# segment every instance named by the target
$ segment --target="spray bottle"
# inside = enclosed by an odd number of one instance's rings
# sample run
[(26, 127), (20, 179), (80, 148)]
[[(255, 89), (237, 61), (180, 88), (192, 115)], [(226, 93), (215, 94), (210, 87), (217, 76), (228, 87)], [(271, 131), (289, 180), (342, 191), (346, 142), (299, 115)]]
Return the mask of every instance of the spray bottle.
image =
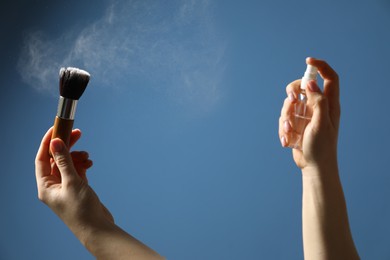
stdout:
[(317, 75), (318, 71), (317, 67), (311, 65), (307, 65), (307, 67), (303, 77), (302, 78), (300, 88), (300, 93), (297, 101), (294, 105), (292, 124), (293, 132), (290, 137), (289, 147), (297, 149), (302, 150), (302, 146), (303, 136), (305, 129), (307, 125), (310, 121), (312, 116), (312, 112), (307, 106), (306, 88), (309, 81), (317, 81)]

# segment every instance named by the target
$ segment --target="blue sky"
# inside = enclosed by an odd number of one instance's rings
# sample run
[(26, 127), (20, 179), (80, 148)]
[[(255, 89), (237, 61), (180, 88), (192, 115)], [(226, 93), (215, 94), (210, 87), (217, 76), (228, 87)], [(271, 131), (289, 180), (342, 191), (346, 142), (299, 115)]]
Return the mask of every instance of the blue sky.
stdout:
[(65, 226), (45, 205), (38, 201), (34, 173), (34, 159), (41, 137), (53, 123), (58, 101), (58, 71), (61, 66), (76, 66), (91, 72), (91, 80), (78, 105), (75, 126), (83, 131), (83, 136), (74, 149), (88, 150), (95, 164), (89, 172), (90, 184), (113, 214), (118, 224), (127, 231), (170, 259), (302, 259), (301, 216), (301, 176), (292, 159), (290, 150), (281, 148), (277, 132), (277, 123), (287, 84), (303, 75), (306, 56), (326, 59), (340, 74), (342, 114), (339, 144), (339, 163), (354, 239), (362, 259), (389, 259), (390, 253), (388, 235), (390, 231), (389, 148), (390, 118), (388, 114), (390, 42), (390, 4), (389, 0), (357, 1), (215, 1), (211, 0), (145, 1), (128, 0), (96, 1), (19, 1), (0, 4), (2, 39), (0, 43), (1, 65), (0, 116), (2, 120), (0, 153), (3, 169), (0, 179), (0, 202), (3, 208), (0, 217), (0, 259), (93, 259)]

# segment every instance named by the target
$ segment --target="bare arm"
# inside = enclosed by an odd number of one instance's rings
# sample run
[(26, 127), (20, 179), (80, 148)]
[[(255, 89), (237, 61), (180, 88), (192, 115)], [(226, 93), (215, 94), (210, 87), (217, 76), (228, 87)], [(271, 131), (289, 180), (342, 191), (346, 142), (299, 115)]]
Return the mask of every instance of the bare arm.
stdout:
[[(51, 138), (52, 129), (50, 129), (43, 138), (35, 160), (38, 195), (39, 199), (48, 205), (62, 220), (70, 229), (85, 247), (98, 259), (164, 259), (154, 251), (124, 231), (115, 224), (111, 214), (100, 201), (97, 195), (89, 185), (86, 176), (86, 170), (93, 165), (87, 152), (75, 152), (69, 153), (63, 142), (59, 139), (50, 140)], [(82, 133), (78, 130), (73, 130), (71, 138), (71, 144), (75, 143)], [(54, 158), (50, 158), (49, 148)]]
[[(307, 63), (317, 67), (321, 76), (324, 80), (324, 89), (322, 93), (315, 81), (309, 82), (306, 91), (308, 102), (308, 107), (314, 115), (304, 131), (302, 150), (293, 149), (293, 158), (297, 165), (302, 171), (303, 193), (302, 199), (303, 203), (302, 213), (303, 235), (304, 253), (305, 259), (359, 259), (352, 237), (348, 220), (346, 204), (339, 176), (337, 157), (337, 146), (340, 115), (339, 92), (339, 79), (337, 73), (324, 61), (308, 58)], [(291, 112), (300, 88), (300, 79), (288, 85), (286, 89), (288, 96), (284, 104), (279, 122), (279, 135), (283, 147), (288, 146), (289, 137), (294, 130)]]
[(309, 169), (311, 168), (307, 168), (302, 171), (303, 192), (302, 199), (302, 214), (304, 251), (305, 259), (359, 259), (352, 237), (348, 221), (347, 210), (341, 183), (338, 174), (338, 170), (336, 165), (331, 165), (327, 167)]

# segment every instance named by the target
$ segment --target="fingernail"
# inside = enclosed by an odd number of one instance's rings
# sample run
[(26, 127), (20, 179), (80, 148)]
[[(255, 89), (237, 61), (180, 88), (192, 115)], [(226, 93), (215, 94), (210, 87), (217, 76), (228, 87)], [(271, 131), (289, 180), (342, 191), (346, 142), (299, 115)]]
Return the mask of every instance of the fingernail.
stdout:
[(60, 153), (63, 149), (63, 145), (61, 141), (59, 140), (54, 139), (53, 141), (52, 139), (52, 149), (54, 153)]
[(295, 99), (295, 97), (293, 93), (291, 92), (289, 92), (288, 95), (288, 97), (290, 101), (294, 101)]
[(289, 120), (284, 121), (283, 126), (283, 127), (285, 131), (286, 132), (290, 132), (291, 130), (291, 126), (289, 122), (288, 121)]
[(286, 136), (282, 136), (281, 141), (281, 143), (283, 147), (287, 146), (287, 141), (285, 137)]
[(312, 80), (308, 82), (308, 86), (310, 90), (310, 91), (315, 92), (320, 92), (320, 90), (317, 84), (314, 80)]

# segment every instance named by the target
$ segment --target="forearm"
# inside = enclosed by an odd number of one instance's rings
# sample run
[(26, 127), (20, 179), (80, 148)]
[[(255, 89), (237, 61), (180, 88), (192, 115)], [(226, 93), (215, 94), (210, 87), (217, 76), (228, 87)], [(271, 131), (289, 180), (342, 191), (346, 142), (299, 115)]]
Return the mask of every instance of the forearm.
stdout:
[(81, 242), (96, 259), (114, 259), (112, 260), (121, 259), (151, 260), (160, 259), (164, 259), (164, 258), (147, 246), (124, 231), (119, 227), (113, 223), (107, 223), (96, 228), (88, 227), (82, 229), (77, 232), (74, 232)]
[(337, 161), (324, 167), (308, 167), (302, 170), (303, 190), (303, 205), (302, 210), (304, 251), (305, 259), (359, 259), (352, 237), (350, 230), (345, 200), (338, 172)]

